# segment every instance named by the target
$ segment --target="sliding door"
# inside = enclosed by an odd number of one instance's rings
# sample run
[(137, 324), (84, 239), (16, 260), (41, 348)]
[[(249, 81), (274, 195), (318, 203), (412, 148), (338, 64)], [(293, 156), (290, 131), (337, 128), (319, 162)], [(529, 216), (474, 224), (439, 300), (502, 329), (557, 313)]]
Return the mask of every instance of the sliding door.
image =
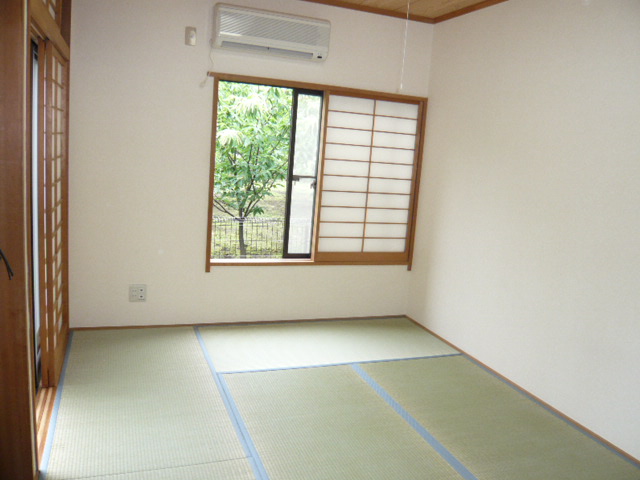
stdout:
[(57, 50), (51, 42), (41, 40), (38, 45), (39, 63), (38, 95), (39, 99), (37, 148), (39, 158), (37, 172), (32, 173), (33, 180), (38, 182), (38, 219), (37, 226), (38, 242), (37, 263), (38, 293), (36, 297), (39, 301), (34, 308), (39, 309), (42, 370), (42, 387), (56, 386), (61, 372), (69, 329), (68, 320), (67, 220), (68, 214), (67, 196), (68, 186), (67, 174), (68, 162), (67, 144), (68, 114), (68, 65), (66, 60)]

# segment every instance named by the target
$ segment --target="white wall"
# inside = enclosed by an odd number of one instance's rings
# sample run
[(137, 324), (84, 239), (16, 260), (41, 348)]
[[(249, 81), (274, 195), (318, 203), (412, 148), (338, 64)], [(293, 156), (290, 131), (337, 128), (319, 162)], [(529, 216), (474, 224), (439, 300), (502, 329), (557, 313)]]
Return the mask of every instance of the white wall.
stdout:
[(427, 151), (424, 169), (410, 315), (498, 371), (636, 457), (640, 459), (640, 3), (636, 0), (514, 0), (435, 26), (430, 82)]
[[(217, 267), (205, 274), (205, 254), (212, 103), (212, 81), (201, 87), (208, 70), (395, 92), (399, 87), (404, 29), (404, 21), (293, 0), (238, 1), (234, 3), (265, 9), (327, 19), (332, 23), (330, 55), (324, 64), (215, 52), (213, 67), (210, 60), (208, 41), (211, 31), (213, 0), (75, 0), (73, 5), (70, 128), (70, 309), (71, 327), (269, 320), (399, 314), (407, 311), (409, 274), (405, 267), (328, 266), (324, 267)], [(403, 94), (426, 96), (433, 26), (411, 23)], [(148, 302), (128, 303), (127, 287), (134, 282), (148, 284)], [(198, 27), (198, 47), (184, 46), (184, 26)]]
[[(430, 96), (427, 141), (414, 272), (398, 267), (219, 267), (204, 273), (212, 97), (211, 81), (201, 88), (207, 70), (321, 83), (392, 92), (399, 88), (404, 21), (293, 0), (239, 0), (232, 3), (328, 19), (333, 23), (329, 60), (316, 64), (216, 52), (211, 65), (207, 40), (211, 30), (212, 0), (75, 0), (73, 9), (70, 167), (70, 302), (72, 326), (136, 325), (336, 317), (409, 313), (419, 321), (633, 455), (640, 458), (640, 254), (640, 88), (640, 3), (635, 0), (514, 0), (437, 25), (430, 83), (431, 26), (411, 23), (403, 94)], [(149, 301), (138, 305), (127, 302), (127, 284), (148, 283)], [(183, 45), (184, 26), (198, 28), (199, 42), (196, 48)]]

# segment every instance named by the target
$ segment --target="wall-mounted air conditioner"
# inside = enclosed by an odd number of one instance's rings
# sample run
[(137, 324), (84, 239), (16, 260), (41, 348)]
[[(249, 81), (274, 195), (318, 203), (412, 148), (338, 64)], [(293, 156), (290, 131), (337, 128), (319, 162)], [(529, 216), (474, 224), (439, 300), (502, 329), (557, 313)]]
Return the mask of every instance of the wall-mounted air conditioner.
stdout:
[(214, 46), (229, 49), (233, 48), (248, 51), (318, 61), (322, 61), (326, 59), (329, 47), (330, 25), (328, 21), (277, 13), (222, 4), (217, 4), (215, 11), (215, 29)]

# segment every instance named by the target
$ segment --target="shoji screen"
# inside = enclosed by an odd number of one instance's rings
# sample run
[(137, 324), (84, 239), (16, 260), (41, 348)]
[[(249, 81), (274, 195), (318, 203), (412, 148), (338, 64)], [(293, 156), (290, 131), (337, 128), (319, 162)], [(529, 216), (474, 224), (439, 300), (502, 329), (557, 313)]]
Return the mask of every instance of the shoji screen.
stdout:
[(43, 358), (43, 387), (57, 385), (63, 363), (69, 327), (68, 322), (67, 220), (68, 214), (67, 154), (68, 64), (51, 43), (43, 40), (40, 44), (40, 51), (45, 53), (45, 65), (41, 70), (41, 130), (39, 143), (40, 153), (40, 250), (40, 279), (41, 319)]
[(418, 173), (422, 141), (421, 133), (425, 104), (421, 101), (400, 101), (341, 95), (329, 95), (326, 112), (324, 156), (321, 180), (320, 203), (315, 256), (316, 261), (379, 263), (410, 263), (410, 257)]
[(60, 25), (60, 17), (62, 0), (40, 0), (46, 8), (49, 13), (56, 23), (56, 24)]

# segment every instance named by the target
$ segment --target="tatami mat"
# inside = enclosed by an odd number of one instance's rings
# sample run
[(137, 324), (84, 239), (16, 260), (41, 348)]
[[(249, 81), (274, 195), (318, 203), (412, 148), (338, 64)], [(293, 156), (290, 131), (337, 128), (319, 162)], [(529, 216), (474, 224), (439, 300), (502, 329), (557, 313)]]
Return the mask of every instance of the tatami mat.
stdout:
[(557, 417), (530, 399), (463, 357), (454, 357), (381, 363), (362, 365), (363, 369), (433, 435), (480, 480), (559, 480), (640, 480), (640, 470), (627, 461)]
[(217, 480), (221, 479), (228, 480), (253, 480), (255, 477), (247, 459), (240, 459), (200, 465), (195, 465), (183, 467), (175, 467), (163, 469), (112, 475), (107, 476), (101, 475), (90, 477), (84, 477), (83, 480)]
[(73, 335), (43, 463), (46, 480), (415, 480), (640, 480), (640, 469), (463, 356), (404, 317), (381, 319), (193, 328), (189, 327), (80, 331)]
[(224, 377), (271, 480), (329, 480), (338, 479), (361, 480), (420, 479), (445, 480), (462, 478), (391, 408), (348, 366), (328, 367), (229, 374)]
[[(157, 329), (86, 331), (75, 332), (71, 344), (48, 462), (44, 464), (47, 480), (63, 480), (121, 475), (123, 479), (144, 478), (189, 479), (193, 478), (252, 479), (246, 456), (192, 328), (162, 328)], [(230, 471), (227, 477), (224, 473), (211, 477), (215, 472)]]
[(218, 372), (231, 372), (342, 364), (360, 362), (456, 354), (458, 352), (404, 317), (379, 319), (285, 323), (242, 326), (223, 326), (201, 327), (200, 331)]

